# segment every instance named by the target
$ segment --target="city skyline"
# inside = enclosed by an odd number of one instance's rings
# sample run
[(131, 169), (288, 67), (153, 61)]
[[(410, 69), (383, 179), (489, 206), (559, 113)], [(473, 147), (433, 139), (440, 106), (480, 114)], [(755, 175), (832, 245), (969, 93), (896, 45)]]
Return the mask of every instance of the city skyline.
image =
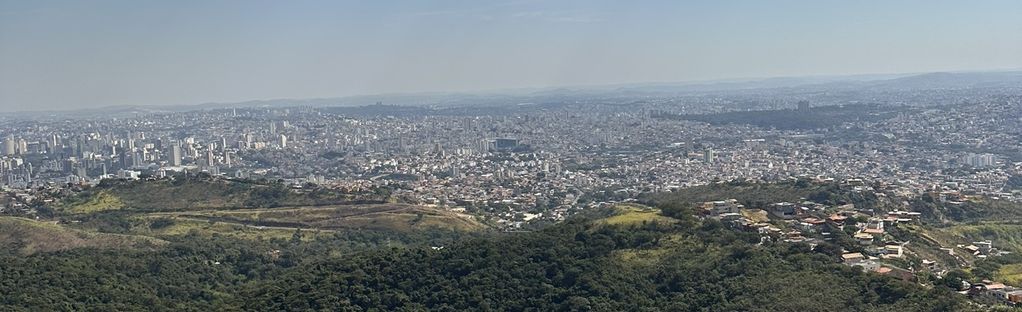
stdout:
[(1022, 7), (1019, 0), (706, 1), (517, 0), (353, 1), (302, 0), (136, 1), (0, 0), (0, 264), (0, 311), (1008, 311), (1022, 307)]

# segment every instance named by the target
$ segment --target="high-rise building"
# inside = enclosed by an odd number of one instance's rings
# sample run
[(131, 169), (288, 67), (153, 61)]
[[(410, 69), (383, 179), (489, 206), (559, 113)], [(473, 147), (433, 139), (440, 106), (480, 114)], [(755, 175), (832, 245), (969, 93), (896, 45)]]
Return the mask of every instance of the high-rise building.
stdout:
[(19, 154), (29, 154), (28, 143), (24, 138), (18, 140), (17, 145), (17, 151), (15, 151)]
[(995, 165), (997, 159), (991, 154), (977, 154), (971, 153), (966, 155), (964, 161), (966, 164), (972, 167), (981, 168), (991, 167)]
[(173, 144), (170, 157), (170, 162), (172, 166), (181, 166), (182, 164), (182, 150), (179, 144)]
[(129, 168), (134, 165), (133, 160), (133, 158), (129, 158), (129, 155), (127, 150), (123, 149), (121, 149), (119, 153), (117, 155), (119, 168), (123, 169), (125, 168)]
[(50, 145), (51, 149), (55, 149), (59, 147), (60, 146), (60, 142), (59, 138), (57, 134), (52, 134), (50, 140)]
[(498, 138), (494, 140), (494, 148), (500, 150), (517, 148), (519, 144), (519, 140), (514, 138)]
[(212, 148), (208, 148), (210, 149), (207, 149), (206, 158), (206, 166), (209, 167), (213, 167), (215, 164), (215, 159), (214, 154)]
[(709, 163), (713, 163), (715, 160), (715, 155), (713, 150), (711, 149), (706, 149), (703, 154), (704, 158), (704, 162)]
[(145, 150), (143, 149), (138, 151), (133, 151), (131, 154), (133, 166), (140, 166), (143, 164), (144, 160), (144, 156)]
[(797, 103), (797, 110), (801, 112), (808, 112), (811, 108), (809, 101), (803, 100), (798, 102)]
[(286, 148), (287, 146), (287, 137), (283, 134), (281, 134), (279, 138), (279, 146), (282, 148)]
[(16, 146), (16, 142), (13, 136), (10, 136), (6, 138), (5, 137), (3, 147), (4, 155), (12, 155), (16, 154), (17, 151)]

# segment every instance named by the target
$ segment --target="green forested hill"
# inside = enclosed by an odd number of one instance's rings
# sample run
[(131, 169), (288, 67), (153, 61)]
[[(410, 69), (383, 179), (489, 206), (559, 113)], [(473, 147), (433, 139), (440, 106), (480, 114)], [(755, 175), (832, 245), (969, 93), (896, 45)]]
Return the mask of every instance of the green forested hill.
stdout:
[(716, 221), (697, 221), (682, 211), (671, 211), (672, 219), (638, 206), (625, 209), (610, 217), (580, 217), (535, 232), (506, 234), (469, 234), (436, 229), (407, 232), (351, 229), (313, 235), (296, 230), (290, 238), (246, 239), (217, 234), (192, 233), (166, 236), (164, 245), (154, 249), (110, 249), (86, 247), (28, 255), (0, 250), (0, 310), (29, 311), (70, 310), (115, 311), (425, 311), (927, 311), (973, 310), (963, 297), (941, 286), (928, 288), (840, 265), (833, 245), (812, 249), (803, 244), (760, 243), (758, 235), (733, 230)]
[(478, 239), (436, 250), (425, 248), (371, 252), (348, 258), (323, 260), (304, 264), (282, 275), (248, 285), (241, 291), (244, 308), (255, 310), (343, 310), (408, 311), (427, 310), (450, 311), (478, 310), (487, 311), (937, 311), (951, 311), (965, 308), (961, 297), (944, 288), (926, 289), (916, 285), (859, 271), (836, 263), (832, 255), (813, 252), (803, 245), (757, 245), (755, 236), (739, 234), (712, 221), (692, 228), (693, 223), (682, 222), (674, 224), (648, 223), (631, 226), (616, 226), (575, 220), (538, 232), (497, 239)]

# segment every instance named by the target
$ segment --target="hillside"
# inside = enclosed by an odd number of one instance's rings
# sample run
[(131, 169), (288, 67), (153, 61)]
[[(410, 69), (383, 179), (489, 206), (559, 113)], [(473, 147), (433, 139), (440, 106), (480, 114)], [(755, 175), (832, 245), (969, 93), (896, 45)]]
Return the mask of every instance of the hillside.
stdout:
[(154, 213), (139, 215), (135, 220), (136, 226), (131, 228), (130, 232), (161, 237), (187, 234), (192, 232), (252, 238), (260, 236), (288, 238), (296, 230), (304, 230), (313, 233), (332, 233), (338, 231), (370, 231), (408, 234), (430, 230), (471, 233), (489, 230), (489, 226), (478, 221), (475, 217), (427, 207), (403, 204), (369, 204), (365, 205), (342, 205), (307, 207), (293, 207), (171, 212)]
[(37, 253), (53, 252), (81, 248), (114, 249), (151, 249), (166, 245), (166, 241), (143, 236), (97, 233), (73, 229), (50, 222), (43, 222), (14, 217), (0, 217), (0, 247), (6, 251), (22, 255), (29, 255)]
[(946, 289), (927, 290), (919, 286), (839, 265), (831, 255), (811, 251), (807, 246), (794, 244), (757, 244), (756, 236), (739, 233), (713, 222), (694, 224), (694, 220), (666, 220), (654, 210), (640, 211), (625, 208), (621, 214), (594, 221), (576, 220), (557, 225), (542, 231), (489, 240), (473, 240), (439, 249), (411, 249), (364, 253), (355, 257), (315, 261), (270, 280), (257, 282), (244, 290), (244, 308), (258, 310), (457, 310), (626, 311), (657, 310), (690, 311), (845, 311), (868, 310), (945, 311), (965, 308), (963, 300)]
[[(443, 239), (422, 232), (419, 237), (373, 236), (351, 232), (305, 239), (298, 232), (290, 239), (261, 241), (237, 240), (222, 236), (182, 236), (157, 250), (129, 250), (113, 253), (93, 248), (13, 257), (0, 255), (0, 274), (23, 277), (0, 283), (0, 293), (13, 294), (0, 301), (3, 310), (49, 310), (53, 309), (206, 311), (217, 310), (296, 311), (319, 310), (383, 310), (610, 311), (672, 310), (677, 311), (856, 311), (869, 310), (938, 311), (968, 310), (963, 298), (942, 287), (931, 289), (839, 264), (833, 255), (804, 245), (781, 243), (759, 244), (758, 236), (734, 231), (717, 222), (665, 217), (656, 209), (628, 205), (606, 217), (573, 219), (540, 231), (487, 237)], [(377, 244), (393, 240), (406, 242), (403, 248), (360, 248), (351, 243)]]
[(204, 236), (221, 235), (244, 239), (287, 239), (296, 231), (306, 231), (308, 240), (315, 236), (351, 231), (369, 231), (387, 234), (410, 234), (433, 231), (467, 233), (491, 230), (490, 226), (482, 223), (477, 217), (436, 208), (408, 204), (388, 203), (386, 192), (349, 192), (317, 187), (294, 189), (279, 184), (217, 179), (187, 178), (183, 179), (147, 181), (115, 181), (88, 188), (60, 202), (55, 208), (58, 218), (73, 223), (74, 228), (87, 232), (102, 232), (149, 236), (164, 239), (194, 234)]
[[(643, 201), (653, 206), (626, 204), (590, 211), (534, 232), (499, 233), (470, 216), (430, 207), (388, 203), (198, 209), (201, 205), (148, 210), (132, 208), (135, 202), (159, 200), (163, 195), (125, 194), (126, 190), (199, 190), (185, 184), (111, 185), (85, 190), (93, 199), (79, 204), (122, 203), (118, 208), (60, 213), (67, 225), (12, 218), (2, 219), (10, 252), (0, 254), (0, 274), (23, 277), (0, 283), (0, 293), (17, 294), (0, 301), (0, 310), (164, 310), (187, 311), (234, 310), (295, 311), (319, 310), (442, 311), (484, 310), (505, 311), (966, 311), (978, 308), (932, 275), (918, 275), (913, 283), (840, 263), (840, 255), (856, 245), (840, 239), (810, 244), (763, 239), (759, 233), (736, 228), (712, 218), (696, 219), (694, 205), (706, 200), (734, 198), (751, 208), (742, 212), (769, 221), (773, 218), (754, 208), (773, 202), (811, 200), (829, 205), (884, 206), (886, 201), (851, 191), (838, 184), (796, 181), (772, 184), (722, 183), (651, 196)], [(961, 227), (934, 228), (923, 224), (890, 230), (895, 239), (914, 234), (912, 250), (928, 257), (953, 236), (1012, 235), (1016, 233)], [(1006, 281), (1022, 280), (1017, 262), (985, 263), (970, 273), (969, 278), (999, 278)], [(251, 191), (246, 185), (233, 192), (211, 193), (210, 198), (231, 198)], [(288, 190), (281, 198), (301, 198), (303, 190)], [(929, 235), (931, 241), (918, 241), (922, 235)], [(230, 180), (220, 187), (233, 189)]]
[(321, 188), (306, 190), (296, 190), (277, 183), (248, 181), (238, 181), (197, 177), (182, 177), (171, 180), (167, 179), (152, 181), (122, 181), (106, 180), (98, 186), (90, 189), (64, 201), (56, 208), (62, 212), (79, 214), (124, 209), (135, 211), (172, 211), (293, 206), (310, 206), (367, 203), (377, 203), (385, 201), (387, 195), (368, 192), (347, 193)]

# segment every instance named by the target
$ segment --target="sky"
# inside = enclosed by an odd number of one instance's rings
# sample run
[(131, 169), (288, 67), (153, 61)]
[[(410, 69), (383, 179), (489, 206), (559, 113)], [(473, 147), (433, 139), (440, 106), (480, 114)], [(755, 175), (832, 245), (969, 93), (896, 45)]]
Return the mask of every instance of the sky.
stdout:
[(857, 1), (804, 0), (656, 1), (443, 1), (216, 1), (145, 1), (94, 1), (0, 0), (0, 111), (53, 110), (125, 105), (176, 105), (286, 98), (319, 98), (378, 93), (443, 92), (624, 83), (691, 81), (737, 78), (1014, 69), (1022, 69), (1022, 1), (867, 0)]

